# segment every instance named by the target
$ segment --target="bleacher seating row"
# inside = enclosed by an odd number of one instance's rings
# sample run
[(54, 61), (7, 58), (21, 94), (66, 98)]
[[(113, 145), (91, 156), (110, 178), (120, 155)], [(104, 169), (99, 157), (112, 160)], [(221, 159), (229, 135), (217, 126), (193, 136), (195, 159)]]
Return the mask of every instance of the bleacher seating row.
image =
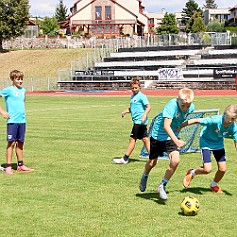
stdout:
[[(77, 83), (77, 87), (81, 83), (83, 88), (83, 81), (87, 88), (90, 83), (91, 85), (96, 82), (102, 87), (108, 87), (109, 83), (111, 84), (112, 88), (118, 88), (117, 82), (121, 81), (121, 88), (127, 87), (126, 81), (130, 80), (132, 76), (140, 76), (144, 80), (153, 80), (152, 88), (169, 88), (174, 86), (179, 87), (177, 82), (185, 84), (190, 83), (190, 86), (194, 86), (198, 89), (197, 82), (199, 82), (202, 87), (207, 89), (205, 85), (210, 86), (214, 88), (223, 86), (223, 87), (231, 89), (235, 88), (234, 78), (236, 77), (237, 59), (237, 49), (232, 46), (205, 47), (201, 45), (194, 45), (192, 46), (181, 46), (159, 47), (153, 47), (131, 48), (119, 49), (117, 53), (111, 53), (110, 57), (104, 59), (103, 62), (95, 63), (95, 65), (92, 73), (80, 73), (80, 71), (76, 71), (73, 80)], [(182, 77), (176, 78), (170, 78), (167, 73), (167, 78), (160, 78), (159, 75), (158, 70), (165, 69), (173, 69), (180, 69), (182, 72)], [(222, 70), (224, 72), (219, 74), (214, 71), (218, 69)], [(229, 71), (226, 75), (222, 76), (228, 69)], [(231, 70), (234, 70), (233, 74)]]

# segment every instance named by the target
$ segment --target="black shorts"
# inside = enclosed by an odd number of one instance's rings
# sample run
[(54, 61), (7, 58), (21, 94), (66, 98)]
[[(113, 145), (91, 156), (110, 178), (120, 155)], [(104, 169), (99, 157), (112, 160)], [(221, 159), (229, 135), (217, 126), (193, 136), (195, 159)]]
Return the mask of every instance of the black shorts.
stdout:
[(150, 139), (150, 152), (149, 159), (155, 159), (159, 157), (164, 155), (164, 152), (168, 153), (168, 154), (174, 151), (178, 151), (178, 147), (177, 146), (173, 141), (173, 140), (162, 141), (158, 141), (152, 137)]
[(147, 126), (145, 125), (138, 124), (134, 124), (131, 132), (130, 137), (131, 137), (135, 139), (141, 139), (145, 137), (148, 137), (147, 130)]

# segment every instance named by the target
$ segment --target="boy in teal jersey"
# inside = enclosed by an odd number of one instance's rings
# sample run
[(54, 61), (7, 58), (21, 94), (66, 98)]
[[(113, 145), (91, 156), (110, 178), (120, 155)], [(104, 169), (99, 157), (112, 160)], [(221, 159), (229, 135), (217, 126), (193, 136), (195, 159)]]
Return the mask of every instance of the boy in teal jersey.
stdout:
[(131, 97), (130, 98), (130, 107), (122, 112), (122, 117), (124, 117), (127, 113), (131, 113), (133, 123), (133, 127), (131, 132), (130, 137), (129, 143), (125, 154), (122, 158), (117, 159), (113, 159), (114, 163), (119, 164), (127, 164), (129, 161), (129, 157), (134, 149), (136, 144), (137, 139), (141, 139), (143, 142), (149, 154), (150, 149), (150, 145), (148, 136), (147, 131), (148, 118), (147, 115), (149, 112), (151, 108), (150, 104), (148, 100), (147, 96), (140, 92), (141, 85), (140, 84), (139, 78), (136, 77), (131, 80), (130, 87), (133, 93)]
[(17, 70), (10, 71), (10, 78), (12, 81), (12, 86), (7, 87), (0, 91), (0, 96), (5, 99), (6, 107), (7, 112), (0, 108), (0, 112), (5, 119), (7, 119), (7, 138), (6, 161), (6, 168), (5, 170), (6, 174), (13, 174), (12, 167), (12, 158), (14, 147), (18, 162), (17, 171), (22, 171), (29, 172), (33, 170), (24, 165), (23, 160), (23, 150), (25, 135), (26, 126), (25, 103), (25, 96), (26, 90), (22, 87), (23, 79), (23, 73)]
[(179, 91), (178, 97), (171, 100), (167, 103), (155, 122), (152, 131), (150, 141), (150, 152), (149, 159), (146, 164), (140, 183), (139, 187), (141, 192), (145, 192), (149, 173), (152, 169), (157, 163), (159, 156), (163, 156), (164, 151), (168, 154), (170, 160), (169, 165), (162, 180), (160, 185), (158, 186), (156, 190), (159, 194), (160, 199), (167, 201), (166, 186), (176, 170), (180, 161), (180, 156), (179, 149), (187, 144), (178, 138), (178, 132), (176, 131), (179, 127), (186, 119), (187, 116), (194, 111), (194, 105), (192, 102), (194, 98), (194, 94), (192, 90), (185, 88)]
[(215, 159), (217, 163), (218, 169), (215, 174), (214, 178), (210, 185), (211, 191), (221, 193), (222, 191), (218, 184), (222, 179), (226, 171), (226, 158), (224, 144), (224, 138), (232, 138), (237, 151), (237, 124), (235, 123), (237, 116), (237, 105), (231, 104), (226, 107), (223, 115), (218, 115), (202, 118), (191, 119), (185, 122), (181, 125), (180, 129), (186, 126), (194, 124), (199, 124), (204, 126), (200, 134), (200, 144), (201, 154), (203, 166), (199, 168), (189, 170), (183, 180), (183, 186), (187, 189), (191, 181), (195, 175), (204, 174), (208, 174), (212, 171), (211, 154), (213, 154)]

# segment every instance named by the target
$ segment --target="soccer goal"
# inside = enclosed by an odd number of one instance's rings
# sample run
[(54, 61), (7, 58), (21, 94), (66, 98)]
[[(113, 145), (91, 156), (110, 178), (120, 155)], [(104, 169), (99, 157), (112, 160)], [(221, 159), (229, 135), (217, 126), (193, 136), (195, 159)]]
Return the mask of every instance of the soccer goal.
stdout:
[[(186, 145), (180, 150), (180, 153), (191, 152), (199, 152), (199, 135), (202, 128), (203, 127), (198, 124), (194, 124), (194, 125), (187, 126), (181, 130), (179, 134), (179, 138), (185, 141)], [(188, 115), (187, 119), (207, 117), (215, 115), (219, 115), (220, 109), (207, 109), (205, 110), (196, 110), (192, 113)], [(149, 127), (148, 132), (148, 136), (150, 137), (155, 122), (161, 115), (161, 113), (158, 113), (153, 119)], [(148, 153), (145, 147), (146, 146), (143, 146), (139, 156), (142, 158), (148, 158)], [(159, 159), (168, 159), (167, 155), (165, 154), (164, 153), (164, 157), (159, 157)]]

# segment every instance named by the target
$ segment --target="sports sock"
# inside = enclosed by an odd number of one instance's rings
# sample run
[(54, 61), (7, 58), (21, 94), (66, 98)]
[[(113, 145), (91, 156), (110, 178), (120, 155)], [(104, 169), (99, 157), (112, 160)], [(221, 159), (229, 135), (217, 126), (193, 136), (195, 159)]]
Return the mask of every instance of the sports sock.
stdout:
[(217, 184), (214, 180), (211, 182), (211, 186), (210, 184), (211, 187), (218, 186), (218, 182)]
[(196, 175), (195, 170), (196, 169), (192, 169), (190, 172), (190, 174), (194, 177)]
[(142, 177), (146, 177), (147, 179), (148, 175), (149, 174), (144, 173), (143, 172)]
[(166, 186), (169, 180), (168, 180), (165, 178), (163, 178), (161, 184), (164, 186)]
[(23, 165), (23, 161), (18, 161), (18, 166), (22, 166)]
[(123, 158), (124, 158), (124, 159), (126, 162), (129, 158), (130, 157), (125, 154)]

